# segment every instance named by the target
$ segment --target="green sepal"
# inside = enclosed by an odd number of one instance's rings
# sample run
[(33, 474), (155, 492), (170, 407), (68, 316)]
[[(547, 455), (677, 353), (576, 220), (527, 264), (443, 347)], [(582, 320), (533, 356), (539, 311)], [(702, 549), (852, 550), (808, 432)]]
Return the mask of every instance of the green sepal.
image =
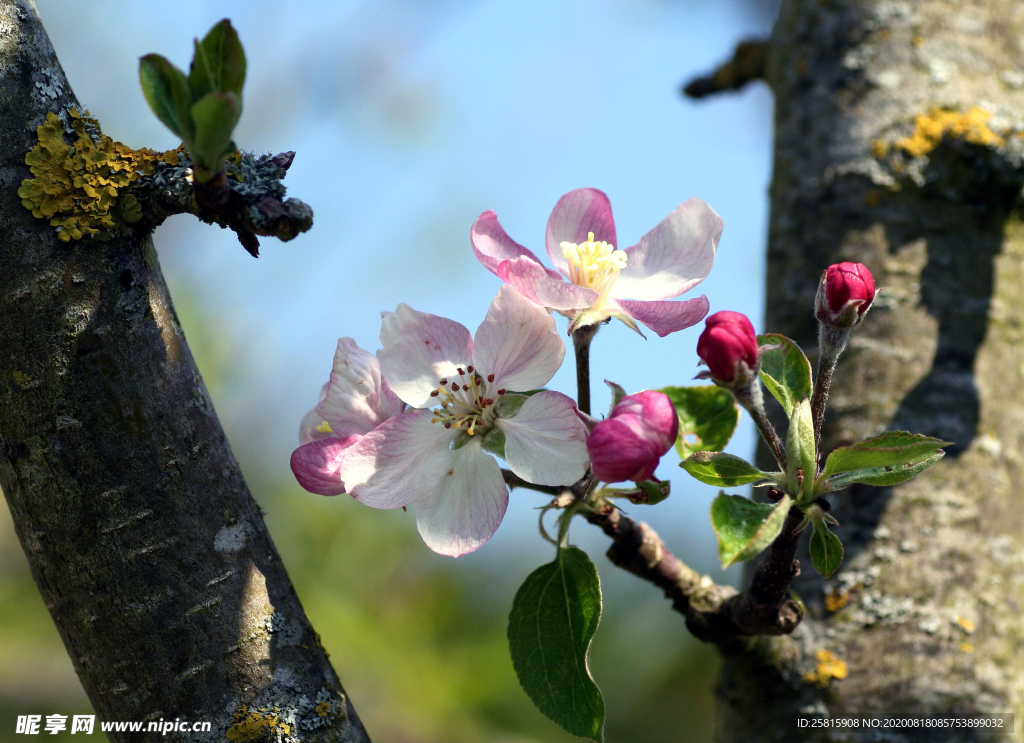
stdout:
[(658, 391), (667, 395), (676, 409), (680, 422), (675, 448), (682, 460), (698, 451), (721, 451), (727, 444), (734, 432), (739, 419), (739, 411), (733, 396), (729, 391), (713, 385), (683, 387), (665, 387)]
[(796, 343), (782, 334), (766, 334), (757, 336), (758, 343), (761, 348), (759, 377), (767, 389), (782, 406), (787, 416), (791, 416), (796, 406), (801, 400), (810, 399), (812, 392), (812, 379), (810, 362)]
[(626, 390), (620, 385), (614, 382), (608, 380), (604, 380), (606, 385), (610, 388), (612, 397), (609, 412), (609, 418), (614, 410), (615, 406), (627, 395)]
[(222, 92), (231, 92), (240, 98), (246, 74), (246, 61), (244, 51), (236, 33), (228, 19), (224, 19), (211, 28), (201, 42), (197, 39), (195, 43), (195, 51), (188, 79), (189, 84), (197, 101), (209, 93)]
[[(240, 100), (232, 93), (209, 93), (192, 105), (191, 112), (195, 127), (195, 136), (191, 142), (185, 141), (195, 165), (194, 176), (198, 182), (204, 182), (217, 175), (223, 168), (224, 158), (235, 149), (231, 137), (232, 133), (241, 113)], [(199, 171), (208, 171), (201, 175)]]
[(903, 467), (916, 464), (937, 454), (941, 448), (952, 443), (932, 437), (901, 431), (890, 431), (864, 440), (856, 444), (837, 448), (829, 455), (822, 475), (826, 478), (839, 474), (861, 470), (897, 467)]
[(533, 391), (526, 393), (511, 393), (499, 396), (495, 404), (495, 414), (500, 418), (510, 418), (517, 414), (530, 395), (535, 394)]
[(680, 466), (696, 479), (703, 483), (718, 487), (733, 487), (753, 483), (776, 482), (775, 478), (750, 464), (742, 458), (722, 452), (698, 451), (680, 463)]
[(572, 546), (559, 549), (555, 561), (540, 567), (528, 576), (516, 594), (509, 619), (508, 636), (511, 657), (515, 671), (524, 690), (541, 712), (572, 734), (602, 742), (605, 712), (602, 694), (590, 674), (588, 652), (601, 616), (601, 590), (597, 569), (584, 551)]
[(711, 504), (711, 523), (717, 537), (719, 556), (724, 569), (735, 563), (751, 559), (769, 546), (781, 532), (792, 502), (791, 498), (785, 494), (777, 504), (758, 503), (742, 496), (728, 495), (722, 491)]
[[(814, 496), (814, 481), (816, 469), (815, 438), (809, 400), (804, 399), (796, 404), (790, 417), (786, 443), (787, 453), (787, 483), (790, 494), (802, 501), (812, 500)], [(802, 483), (797, 471), (802, 471)]]
[(150, 54), (141, 58), (139, 71), (140, 83), (144, 96), (155, 115), (176, 135), (184, 141), (191, 140), (195, 132), (191, 116), (191, 107), (193, 103), (192, 93), (185, 75), (165, 58), (156, 54)]
[(637, 494), (629, 497), (630, 501), (635, 504), (641, 504), (654, 505), (663, 501), (670, 495), (670, 481), (655, 481), (645, 480), (636, 483), (637, 489)]
[(505, 460), (505, 434), (500, 428), (494, 427), (484, 436), (482, 443), (483, 449)]
[(842, 544), (838, 537), (829, 530), (823, 519), (812, 519), (813, 527), (813, 533), (810, 540), (810, 554), (813, 566), (823, 577), (828, 578), (837, 570), (842, 561), (844, 552)]

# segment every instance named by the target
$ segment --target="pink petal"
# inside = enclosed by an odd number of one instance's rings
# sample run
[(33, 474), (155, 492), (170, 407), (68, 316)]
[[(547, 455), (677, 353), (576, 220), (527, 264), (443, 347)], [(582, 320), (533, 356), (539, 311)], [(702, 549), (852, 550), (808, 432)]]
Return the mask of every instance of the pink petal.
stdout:
[(560, 311), (588, 308), (598, 299), (598, 293), (594, 290), (569, 283), (561, 279), (555, 280), (549, 277), (545, 269), (537, 263), (527, 258), (520, 258), (504, 262), (499, 266), (499, 275), (525, 297), (538, 305)]
[(651, 301), (617, 300), (619, 306), (631, 317), (643, 324), (662, 337), (700, 322), (708, 313), (710, 306), (705, 294), (699, 297), (683, 301)]
[[(476, 257), (489, 270), (498, 275), (498, 267), (501, 262), (521, 257), (526, 257), (539, 264), (541, 263), (531, 251), (512, 240), (500, 225), (494, 211), (490, 209), (479, 216), (471, 230), (471, 243)], [(545, 268), (546, 273), (556, 280), (561, 278), (557, 272)]]
[(576, 414), (576, 406), (572, 399), (560, 393), (545, 391), (530, 396), (514, 417), (497, 420), (496, 425), (505, 433), (505, 458), (514, 473), (532, 483), (542, 485), (571, 485), (583, 476), (589, 461), (586, 445), (587, 428)]
[(416, 501), (414, 506), (418, 529), (426, 545), (432, 550), (440, 554), (456, 557), (476, 550), (492, 536), (500, 524), (507, 507), (508, 493), (499, 467), (494, 458), (484, 453), (479, 443), (474, 441), (452, 452), (452, 462), (428, 497)]
[(574, 190), (562, 196), (555, 206), (548, 220), (546, 235), (546, 246), (549, 257), (562, 275), (568, 276), (568, 264), (562, 254), (560, 244), (564, 241), (579, 244), (587, 240), (589, 232), (593, 232), (596, 241), (603, 241), (617, 247), (615, 227), (610, 204), (607, 196), (599, 190), (590, 188), (583, 188)]
[(472, 340), (468, 330), (460, 324), (448, 319), (416, 311), (401, 303), (395, 313), (384, 314), (380, 336), (383, 348), (378, 354), (382, 372), (390, 387), (400, 399), (415, 407), (427, 407), (431, 401), (430, 393), (437, 388), (440, 379), (453, 376), (457, 367), (472, 364)]
[(525, 391), (541, 387), (551, 379), (560, 366), (565, 354), (565, 344), (557, 331), (554, 318), (543, 309), (522, 296), (511, 286), (503, 286), (490, 304), (487, 315), (475, 334), (473, 352), (473, 363), (480, 375), (494, 374), (494, 388)]
[(348, 337), (339, 339), (332, 371), (325, 395), (315, 410), (330, 426), (334, 434), (340, 437), (366, 433), (391, 416), (399, 414), (404, 406), (381, 378), (379, 361), (375, 356), (358, 347), (354, 340)]
[(593, 462), (593, 470), (595, 477), (604, 482), (616, 482), (649, 479), (657, 465), (661, 454), (657, 449), (655, 442), (642, 435), (642, 431), (637, 430), (640, 424), (635, 417), (620, 417), (601, 421), (596, 425), (587, 442), (587, 447)]
[(627, 262), (617, 279), (611, 295), (616, 298), (628, 297), (643, 300), (659, 300), (677, 296), (689, 290), (705, 278), (712, 268), (718, 243), (723, 229), (723, 221), (703, 200), (692, 198), (682, 204), (660, 223), (643, 237), (637, 245), (627, 249)]
[(430, 410), (412, 412), (389, 419), (359, 440), (345, 451), (341, 461), (340, 474), (353, 498), (369, 506), (380, 509), (398, 508), (430, 496), (454, 460), (454, 452), (448, 448), (459, 432), (446, 430), (440, 423), (430, 423), (434, 415)]
[(345, 492), (345, 485), (341, 478), (339, 470), (343, 452), (358, 441), (359, 435), (345, 438), (332, 437), (313, 441), (303, 445), (294, 450), (290, 459), (290, 466), (300, 486), (312, 493), (328, 496), (338, 495)]

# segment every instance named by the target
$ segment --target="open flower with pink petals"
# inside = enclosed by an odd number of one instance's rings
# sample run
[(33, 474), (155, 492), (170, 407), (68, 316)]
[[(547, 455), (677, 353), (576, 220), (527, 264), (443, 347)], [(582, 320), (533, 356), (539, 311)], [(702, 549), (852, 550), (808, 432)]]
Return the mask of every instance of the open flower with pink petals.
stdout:
[(527, 298), (541, 306), (558, 311), (570, 319), (569, 332), (616, 317), (638, 332), (637, 321), (662, 336), (697, 324), (710, 309), (706, 296), (684, 301), (664, 301), (687, 292), (701, 282), (711, 270), (723, 225), (721, 218), (701, 199), (691, 198), (676, 209), (632, 247), (619, 251), (610, 203), (605, 193), (588, 187), (568, 192), (558, 201), (547, 223), (546, 250), (557, 271), (545, 268), (531, 251), (512, 240), (500, 225), (493, 210), (482, 213), (473, 226), (470, 239), (479, 262)]
[(353, 338), (339, 338), (330, 380), (322, 388), (318, 404), (301, 419), (299, 435), (300, 445), (291, 456), (291, 467), (299, 484), (308, 491), (322, 495), (336, 495), (346, 492), (339, 470), (342, 453), (364, 435), (389, 418), (403, 412), (405, 405), (391, 390), (385, 380), (381, 378), (378, 358), (357, 346)]
[(586, 428), (577, 415), (574, 401), (558, 392), (543, 391), (527, 396), (512, 393), (533, 390), (547, 383), (562, 363), (565, 349), (549, 313), (504, 286), (492, 302), (473, 339), (462, 324), (400, 305), (395, 313), (385, 313), (381, 333), (382, 349), (378, 354), (383, 375), (396, 395), (417, 410), (387, 419), (342, 451), (339, 472), (350, 494), (365, 505), (385, 509), (413, 506), (419, 531), (428, 547), (441, 554), (457, 556), (476, 550), (493, 535), (505, 513), (509, 496), (499, 465), (487, 452), (499, 453), (518, 477), (539, 485), (569, 485), (580, 479), (587, 469)]

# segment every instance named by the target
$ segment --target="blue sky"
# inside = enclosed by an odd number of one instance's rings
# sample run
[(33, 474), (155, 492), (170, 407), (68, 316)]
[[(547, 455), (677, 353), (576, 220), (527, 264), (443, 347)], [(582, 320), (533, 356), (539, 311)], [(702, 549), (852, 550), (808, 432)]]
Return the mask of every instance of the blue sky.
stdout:
[[(679, 96), (679, 83), (723, 60), (740, 38), (764, 31), (765, 20), (740, 1), (635, 0), (498, 2), (494, 0), (308, 2), (288, 7), (272, 2), (152, 2), (37, 0), (40, 12), (77, 96), (112, 137), (136, 147), (172, 148), (178, 143), (147, 109), (137, 83), (137, 57), (155, 51), (186, 68), (193, 38), (230, 16), (247, 50), (249, 72), (237, 144), (248, 151), (298, 152), (285, 185), (316, 212), (312, 231), (287, 244), (264, 239), (260, 260), (250, 259), (232, 234), (179, 215), (159, 229), (155, 241), (173, 295), (196, 302), (227, 358), (232, 374), (215, 401), (244, 469), (260, 467), (284, 478), (297, 424), (328, 375), (337, 337), (352, 336), (365, 348), (376, 351), (380, 313), (402, 303), (476, 327), (498, 287), (498, 280), (475, 262), (467, 238), (472, 221), (484, 210), (493, 208), (512, 238), (542, 254), (546, 216), (561, 194), (584, 185), (603, 189), (611, 199), (623, 248), (632, 244), (686, 198), (700, 196), (726, 221), (715, 269), (694, 294), (707, 293), (713, 310), (739, 310), (761, 328), (771, 126), (770, 94), (760, 85), (698, 105)], [(608, 405), (600, 378), (615, 380), (631, 391), (689, 382), (695, 372), (698, 328), (644, 341), (619, 323), (601, 330), (594, 345), (595, 411)], [(658, 473), (676, 486), (669, 501), (642, 514), (662, 533), (684, 538), (703, 569), (714, 567), (713, 539), (706, 512), (714, 491), (685, 478), (670, 453)], [(515, 497), (488, 559), (497, 559), (534, 531), (533, 499)], [(746, 420), (729, 450), (746, 457), (753, 447), (753, 431)], [(574, 393), (573, 369), (568, 362), (552, 382), (554, 388)]]

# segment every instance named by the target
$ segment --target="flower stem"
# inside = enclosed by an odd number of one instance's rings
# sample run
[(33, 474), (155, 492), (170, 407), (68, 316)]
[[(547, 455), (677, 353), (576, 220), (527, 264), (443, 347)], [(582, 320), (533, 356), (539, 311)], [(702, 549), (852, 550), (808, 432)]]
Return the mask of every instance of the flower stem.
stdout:
[(593, 324), (581, 327), (575, 330), (572, 334), (576, 360), (577, 382), (577, 404), (580, 411), (589, 415), (591, 411), (589, 360), (590, 356), (590, 344), (600, 325)]
[(529, 482), (518, 476), (510, 470), (503, 468), (501, 470), (504, 481), (511, 488), (524, 488), (551, 495), (558, 495), (569, 488), (558, 486), (553, 486), (539, 485)]
[(834, 329), (821, 325), (819, 329), (819, 355), (814, 383), (814, 388), (811, 404), (812, 419), (815, 438), (815, 451), (820, 451), (821, 430), (831, 381), (840, 355), (845, 348), (849, 335), (849, 331)]
[(785, 472), (787, 460), (784, 447), (774, 427), (768, 418), (764, 409), (763, 398), (757, 376), (753, 376), (745, 386), (731, 390), (739, 404), (748, 411), (760, 434), (771, 450), (781, 469)]

